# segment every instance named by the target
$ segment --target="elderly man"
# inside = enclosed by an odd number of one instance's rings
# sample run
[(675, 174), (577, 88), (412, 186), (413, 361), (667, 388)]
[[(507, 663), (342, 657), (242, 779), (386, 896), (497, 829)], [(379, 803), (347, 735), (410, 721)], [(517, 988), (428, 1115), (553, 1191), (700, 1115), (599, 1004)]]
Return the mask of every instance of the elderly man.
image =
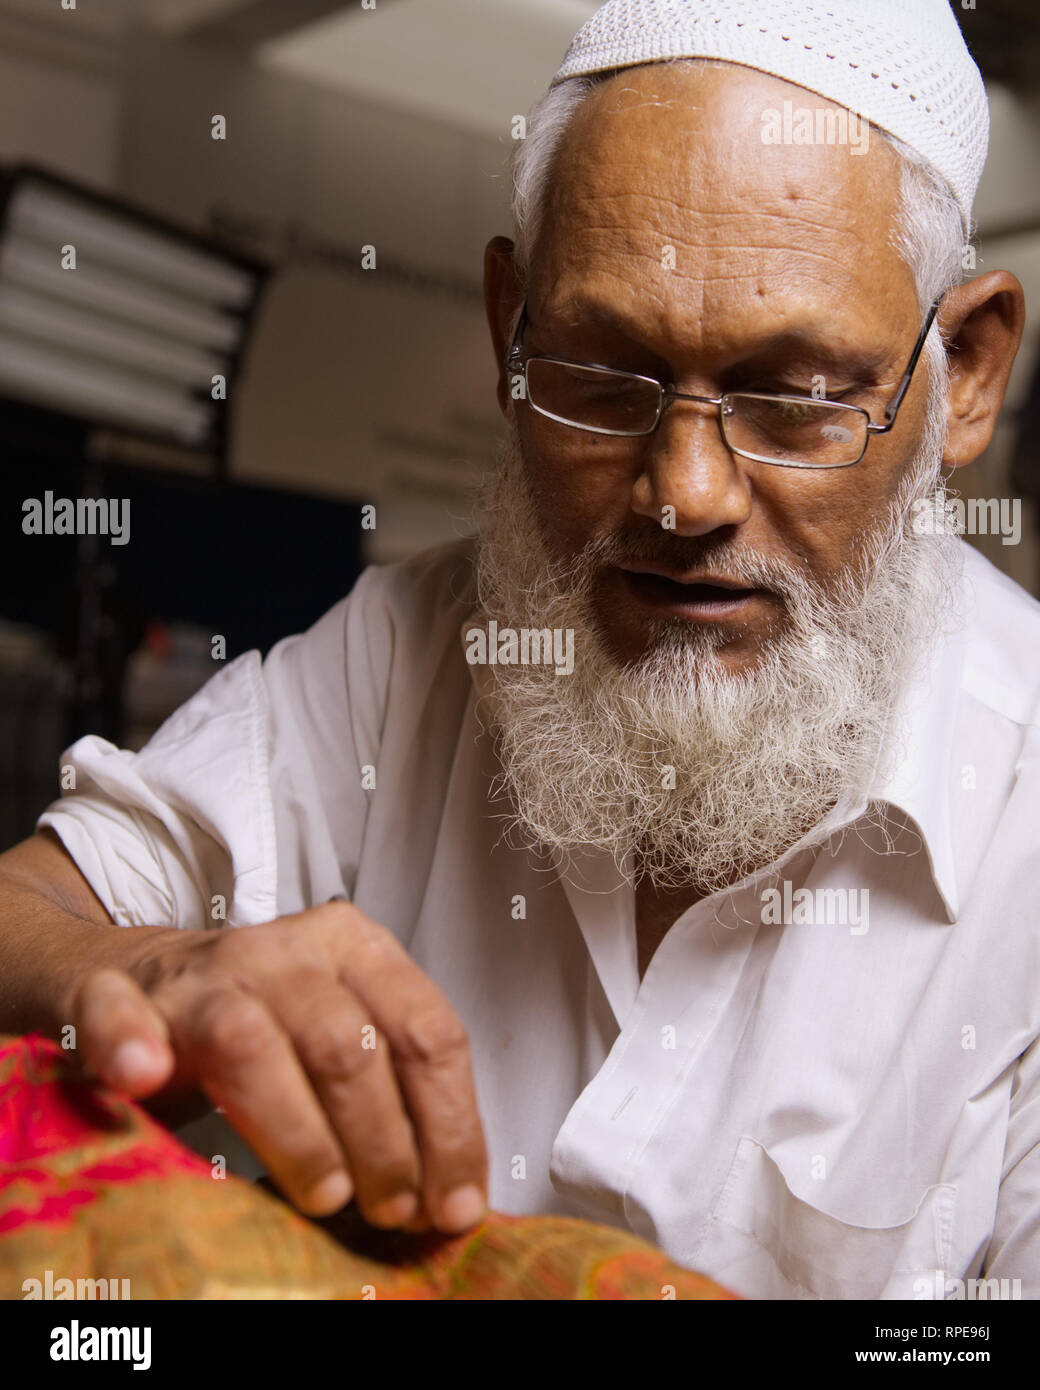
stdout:
[(832, 0), (825, 11), (796, 0), (610, 0), (580, 32), (517, 153), (515, 240), (490, 243), (484, 277), (507, 438), (480, 513), (479, 538), (364, 573), (353, 592), (305, 634), (231, 663), (134, 755), (87, 737), (65, 753), (76, 784), (40, 818), (38, 835), (3, 856), (2, 1025), (76, 1031), (80, 1054), (107, 1082), (160, 1105), (188, 1093), (209, 1098), (303, 1211), (327, 1214), (354, 1196), (368, 1221), (387, 1226), (465, 1230), (485, 1209), (568, 1212), (626, 1226), (744, 1294), (761, 1297), (942, 1297), (978, 1286), (1040, 1295), (1040, 1006), (1035, 895), (1040, 787), (1040, 608), (945, 528), (941, 469), (974, 461), (990, 440), (1024, 321), (1020, 284), (1002, 271), (959, 283), (987, 130), (986, 96), (945, 0)]

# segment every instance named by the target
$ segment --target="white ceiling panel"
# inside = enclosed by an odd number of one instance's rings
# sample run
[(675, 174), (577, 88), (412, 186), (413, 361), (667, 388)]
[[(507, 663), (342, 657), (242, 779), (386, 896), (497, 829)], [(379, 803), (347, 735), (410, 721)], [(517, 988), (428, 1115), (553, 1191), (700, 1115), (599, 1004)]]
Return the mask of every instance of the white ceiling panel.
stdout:
[(577, 28), (596, 10), (599, 0), (394, 0), (367, 11), (354, 2), (342, 11), (259, 47), (256, 57), (260, 63), (310, 80), (495, 136), (507, 132), (513, 115), (525, 112), (548, 84)]

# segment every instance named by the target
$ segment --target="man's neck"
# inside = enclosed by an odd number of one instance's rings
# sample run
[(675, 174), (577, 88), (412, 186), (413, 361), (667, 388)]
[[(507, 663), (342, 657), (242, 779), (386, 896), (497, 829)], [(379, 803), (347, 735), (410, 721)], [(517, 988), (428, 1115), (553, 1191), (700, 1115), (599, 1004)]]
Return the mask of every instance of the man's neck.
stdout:
[[(687, 882), (674, 888), (656, 888), (649, 878), (642, 878), (635, 887), (635, 907), (638, 973), (641, 980), (658, 947), (670, 929), (689, 908), (710, 894), (704, 887)], [(810, 865), (815, 858), (818, 846), (809, 846), (785, 866), (785, 873), (797, 887), (801, 885)], [(731, 877), (728, 887), (737, 882), (743, 875), (738, 874)]]
[(705, 895), (693, 885), (684, 885), (674, 889), (657, 889), (645, 878), (636, 886), (635, 895), (638, 976), (641, 981), (648, 966), (660, 943), (671, 927), (690, 907)]

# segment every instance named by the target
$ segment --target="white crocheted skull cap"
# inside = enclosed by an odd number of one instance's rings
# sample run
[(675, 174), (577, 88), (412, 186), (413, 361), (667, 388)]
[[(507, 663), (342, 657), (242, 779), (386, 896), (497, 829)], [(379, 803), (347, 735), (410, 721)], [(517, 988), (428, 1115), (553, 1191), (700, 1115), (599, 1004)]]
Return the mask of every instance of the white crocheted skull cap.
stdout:
[(980, 73), (969, 53), (947, 0), (607, 0), (578, 31), (553, 81), (554, 86), (567, 78), (678, 58), (712, 58), (750, 67), (792, 82), (852, 111), (906, 143), (947, 181), (961, 209), (965, 234), (970, 235), (973, 200), (987, 153), (989, 122), (988, 103)]

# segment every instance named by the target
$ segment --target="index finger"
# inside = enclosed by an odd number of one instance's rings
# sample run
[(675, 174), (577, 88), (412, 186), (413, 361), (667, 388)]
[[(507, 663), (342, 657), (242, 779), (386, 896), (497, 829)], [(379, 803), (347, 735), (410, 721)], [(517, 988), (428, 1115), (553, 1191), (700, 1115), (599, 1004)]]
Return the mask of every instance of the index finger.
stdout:
[(422, 1162), (422, 1181), (425, 1210), (437, 1227), (456, 1233), (478, 1223), (486, 1213), (488, 1156), (479, 1114), (468, 1037), (448, 999), (390, 934), (358, 914), (357, 930), (351, 932), (339, 966), (341, 978), (370, 1011), (377, 1038), (385, 1038), (404, 1101), (412, 1119)]

